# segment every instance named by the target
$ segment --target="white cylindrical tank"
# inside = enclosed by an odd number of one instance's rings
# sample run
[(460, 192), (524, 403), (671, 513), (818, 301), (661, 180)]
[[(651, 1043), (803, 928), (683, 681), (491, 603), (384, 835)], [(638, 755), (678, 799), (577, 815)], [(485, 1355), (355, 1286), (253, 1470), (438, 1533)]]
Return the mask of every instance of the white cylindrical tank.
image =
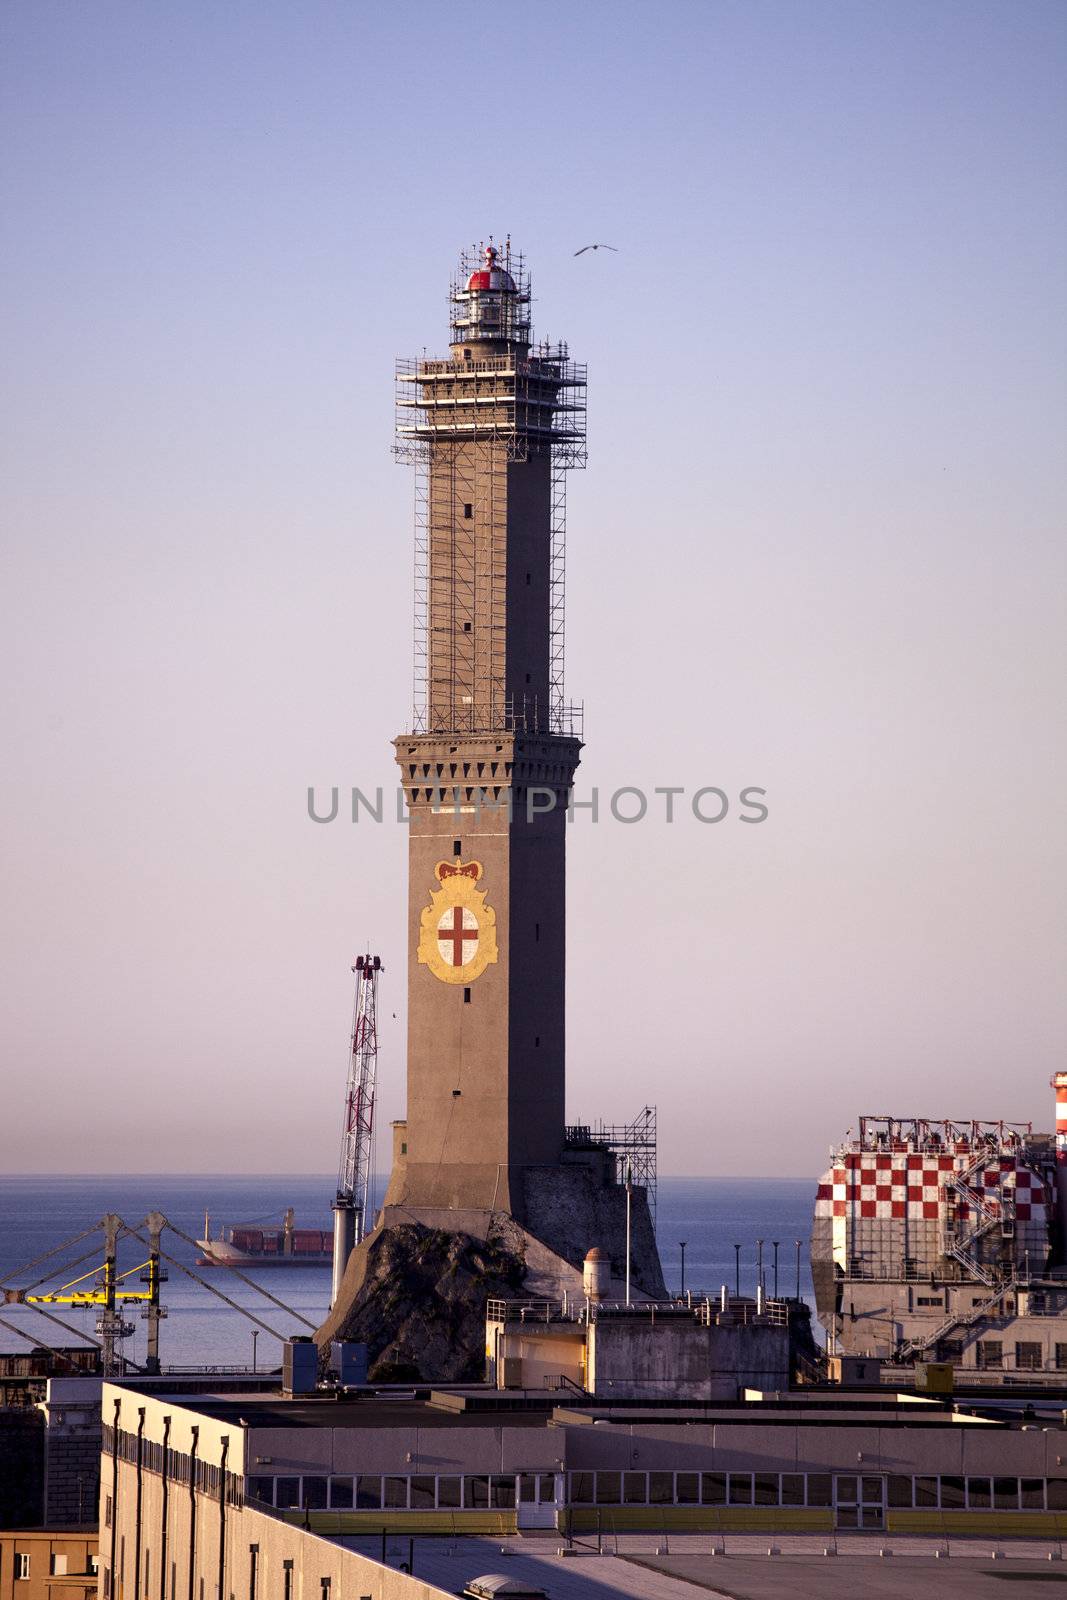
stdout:
[(598, 1246), (588, 1250), (583, 1263), (583, 1290), (590, 1301), (599, 1301), (607, 1298), (610, 1294), (611, 1274), (611, 1263), (609, 1254)]

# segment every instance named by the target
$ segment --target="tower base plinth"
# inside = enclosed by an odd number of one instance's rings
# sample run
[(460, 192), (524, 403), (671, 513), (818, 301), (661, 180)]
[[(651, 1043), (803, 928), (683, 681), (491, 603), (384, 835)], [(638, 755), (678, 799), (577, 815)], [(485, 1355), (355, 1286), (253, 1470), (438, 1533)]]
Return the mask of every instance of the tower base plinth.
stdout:
[[(506, 1212), (399, 1204), (385, 1205), (374, 1231), (353, 1250), (336, 1301), (315, 1338), (322, 1350), (335, 1338), (367, 1343), (372, 1377), (378, 1381), (481, 1381), (485, 1372), (485, 1311), (489, 1298), (525, 1298), (548, 1301), (577, 1300), (583, 1296), (582, 1261), (588, 1249), (599, 1245), (611, 1256), (613, 1292), (621, 1294), (625, 1276), (626, 1191), (617, 1185), (601, 1186), (587, 1166), (528, 1168), (524, 1176), (525, 1226)], [(631, 1279), (634, 1298), (663, 1298), (665, 1290), (644, 1189), (634, 1188), (631, 1201)]]

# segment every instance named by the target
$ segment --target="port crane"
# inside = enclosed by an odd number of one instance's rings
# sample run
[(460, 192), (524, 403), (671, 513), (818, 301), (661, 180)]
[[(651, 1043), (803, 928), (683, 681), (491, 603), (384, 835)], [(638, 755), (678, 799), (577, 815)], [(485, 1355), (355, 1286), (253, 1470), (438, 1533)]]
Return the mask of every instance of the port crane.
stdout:
[[(141, 1317), (148, 1322), (147, 1354), (144, 1369), (147, 1374), (159, 1374), (159, 1323), (168, 1314), (160, 1302), (160, 1284), (168, 1279), (167, 1269), (161, 1265), (160, 1235), (167, 1222), (159, 1212), (150, 1213), (145, 1222), (148, 1234), (148, 1259), (120, 1273), (117, 1269), (117, 1240), (125, 1225), (117, 1215), (109, 1212), (101, 1221), (105, 1241), (103, 1263), (54, 1290), (38, 1294), (20, 1289), (3, 1289), (4, 1303), (23, 1304), (50, 1316), (43, 1308), (57, 1304), (83, 1310), (96, 1308), (99, 1314), (94, 1328), (100, 1339), (103, 1375), (110, 1377), (124, 1373), (124, 1363), (118, 1351), (119, 1343), (133, 1334), (135, 1325), (124, 1316), (124, 1309), (135, 1302), (142, 1305)], [(128, 1282), (137, 1273), (143, 1288), (131, 1288)]]
[(379, 975), (384, 970), (379, 955), (359, 955), (352, 967), (355, 978), (353, 1016), (337, 1189), (332, 1209), (334, 1213), (334, 1239), (331, 1305), (337, 1301), (349, 1255), (367, 1232), (373, 1159), (374, 1112), (377, 1056), (377, 995)]

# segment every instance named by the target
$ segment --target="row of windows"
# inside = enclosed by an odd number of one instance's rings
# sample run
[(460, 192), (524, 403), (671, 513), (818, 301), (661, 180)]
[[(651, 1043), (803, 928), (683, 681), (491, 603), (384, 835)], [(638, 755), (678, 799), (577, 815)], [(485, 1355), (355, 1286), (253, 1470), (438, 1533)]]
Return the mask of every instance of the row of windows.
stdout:
[(555, 1503), (554, 1474), (529, 1472), (502, 1476), (478, 1475), (469, 1476), (395, 1475), (252, 1477), (245, 1482), (247, 1499), (284, 1509), (432, 1510), (437, 1509), (514, 1509), (516, 1504)]
[[(19, 1580), (29, 1580), (31, 1576), (31, 1554), (26, 1552), (16, 1552), (14, 1559), (14, 1579)], [(52, 1552), (49, 1556), (49, 1576), (67, 1576), (69, 1569), (69, 1559), (67, 1554), (62, 1552)], [(97, 1573), (98, 1557), (89, 1553), (85, 1570), (88, 1575)]]
[(696, 1505), (741, 1505), (831, 1506), (833, 1480), (831, 1474), (797, 1474), (643, 1471), (589, 1471), (570, 1473), (570, 1500), (572, 1504), (624, 1505), (667, 1504)]
[(919, 1476), (914, 1478), (891, 1476), (887, 1479), (887, 1502), (890, 1507), (989, 1510), (1067, 1510), (1067, 1479), (1054, 1479), (974, 1476)]
[(891, 1507), (992, 1510), (1067, 1510), (1067, 1478), (1052, 1479), (974, 1476), (900, 1476), (808, 1474), (592, 1471), (570, 1473), (570, 1503), (576, 1505), (665, 1505), (829, 1507), (836, 1501), (856, 1499), (860, 1487), (864, 1501), (881, 1503), (884, 1483), (886, 1503)]

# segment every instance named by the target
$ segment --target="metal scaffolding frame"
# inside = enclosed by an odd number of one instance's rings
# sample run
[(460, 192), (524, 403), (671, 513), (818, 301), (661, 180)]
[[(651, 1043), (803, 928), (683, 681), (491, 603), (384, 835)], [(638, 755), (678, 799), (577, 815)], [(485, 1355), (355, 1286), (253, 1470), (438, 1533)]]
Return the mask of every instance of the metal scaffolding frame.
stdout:
[[(522, 256), (512, 254), (508, 240), (502, 264), (514, 287), (491, 291), (492, 312), (471, 321), (468, 281), (481, 252), (465, 251), (451, 286), (450, 317), (454, 346), (471, 343), (463, 358), (399, 360), (396, 367), (397, 409), (395, 456), (415, 466), (415, 526), (412, 731), (417, 733), (521, 731), (582, 736), (582, 708), (565, 701), (565, 576), (566, 472), (586, 464), (586, 367), (572, 361), (566, 343), (531, 345), (528, 309), (531, 288)], [(507, 695), (505, 680), (507, 474), (511, 464), (549, 457), (549, 706)], [(450, 506), (448, 538), (432, 527), (434, 503)], [(506, 354), (477, 355), (478, 340), (500, 341), (510, 340)], [(450, 637), (434, 648), (431, 620), (445, 614)], [(464, 538), (463, 522), (473, 513), (476, 527), (491, 530), (488, 539)], [(477, 597), (480, 625), (474, 624)]]
[(623, 1125), (602, 1122), (571, 1124), (566, 1128), (565, 1143), (572, 1148), (606, 1147), (615, 1157), (617, 1183), (625, 1183), (628, 1173), (632, 1183), (646, 1190), (653, 1226), (656, 1222), (657, 1168), (657, 1113), (655, 1105), (646, 1105), (632, 1122)]

